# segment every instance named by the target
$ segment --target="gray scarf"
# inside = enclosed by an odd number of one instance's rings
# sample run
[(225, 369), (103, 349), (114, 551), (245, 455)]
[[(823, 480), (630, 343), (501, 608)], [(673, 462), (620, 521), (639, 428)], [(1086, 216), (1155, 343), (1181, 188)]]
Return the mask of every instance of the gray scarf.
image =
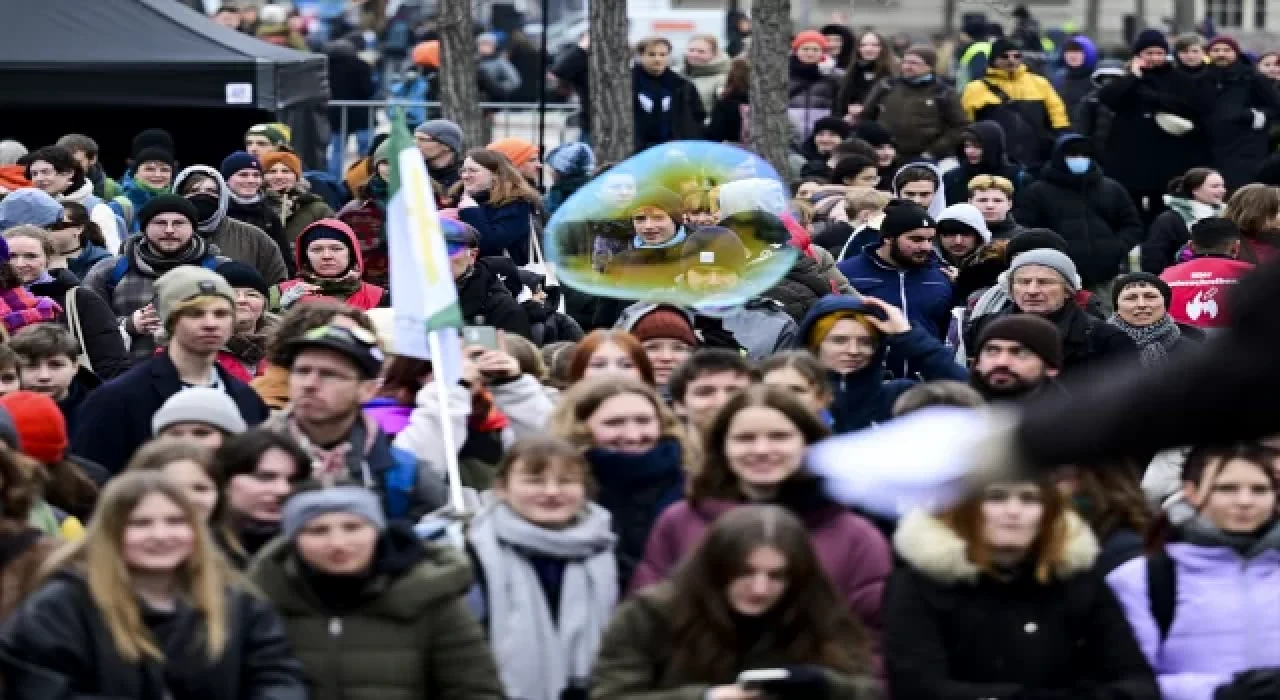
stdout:
[[(619, 594), (614, 552), (615, 538), (608, 511), (590, 502), (581, 519), (564, 530), (548, 530), (528, 522), (500, 501), (482, 509), (473, 519), (468, 533), (485, 579), (490, 640), (508, 696), (522, 700), (558, 700), (566, 686), (585, 687), (604, 630)], [(566, 560), (559, 606), (559, 620), (553, 620), (535, 570), (527, 558), (529, 554)]]
[(1251, 559), (1269, 550), (1280, 550), (1280, 523), (1274, 521), (1257, 532), (1249, 533), (1228, 533), (1223, 531), (1202, 515), (1197, 515), (1182, 526), (1182, 539), (1189, 544), (1206, 547), (1225, 547), (1235, 550), (1243, 559)]
[(1181, 332), (1176, 323), (1167, 314), (1156, 323), (1143, 327), (1134, 326), (1124, 321), (1118, 314), (1114, 314), (1108, 319), (1108, 323), (1120, 329), (1133, 340), (1141, 351), (1140, 364), (1145, 367), (1163, 364), (1168, 358), (1168, 353), (1180, 338)]

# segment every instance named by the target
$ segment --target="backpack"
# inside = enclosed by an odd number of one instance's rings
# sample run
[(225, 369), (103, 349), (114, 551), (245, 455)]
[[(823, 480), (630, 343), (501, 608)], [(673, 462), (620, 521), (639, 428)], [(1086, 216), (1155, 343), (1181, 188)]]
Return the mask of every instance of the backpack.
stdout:
[(1176, 563), (1163, 548), (1146, 557), (1146, 573), (1150, 611), (1156, 623), (1160, 636), (1161, 645), (1166, 641), (1176, 613), (1177, 591)]
[(1037, 130), (1005, 91), (984, 77), (982, 82), (999, 101), (999, 105), (987, 109), (988, 113), (983, 118), (996, 122), (1005, 131), (1006, 139), (1007, 155), (1018, 164), (1028, 167), (1039, 165), (1042, 161), (1040, 150), (1040, 138)]
[(388, 519), (405, 519), (410, 517), (410, 502), (417, 485), (417, 458), (410, 452), (400, 448), (390, 447), (392, 466), (383, 472), (384, 508)]
[[(109, 297), (113, 295), (116, 288), (126, 275), (129, 270), (131, 263), (131, 257), (126, 255), (120, 255), (106, 284), (106, 289)], [(213, 272), (221, 262), (216, 255), (207, 255), (200, 261), (200, 266)]]

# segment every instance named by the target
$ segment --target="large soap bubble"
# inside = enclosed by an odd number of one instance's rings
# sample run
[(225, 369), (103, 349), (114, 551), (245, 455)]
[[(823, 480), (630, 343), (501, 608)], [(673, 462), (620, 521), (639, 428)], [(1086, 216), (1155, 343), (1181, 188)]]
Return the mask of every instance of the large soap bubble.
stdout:
[(791, 235), (783, 218), (789, 219), (787, 189), (770, 164), (746, 150), (712, 142), (680, 141), (653, 147), (619, 164), (586, 185), (560, 207), (545, 230), (545, 250), (559, 277), (572, 287), (593, 295), (695, 306), (722, 306), (736, 304), (768, 290), (791, 269), (798, 251), (788, 245)]

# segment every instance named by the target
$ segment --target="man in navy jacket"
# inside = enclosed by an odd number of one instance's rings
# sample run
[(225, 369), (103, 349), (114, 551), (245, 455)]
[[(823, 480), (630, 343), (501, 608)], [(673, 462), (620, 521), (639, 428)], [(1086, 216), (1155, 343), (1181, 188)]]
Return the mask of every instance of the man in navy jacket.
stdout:
[[(909, 200), (894, 200), (885, 208), (885, 217), (880, 226), (881, 243), (868, 245), (859, 255), (842, 260), (837, 267), (861, 295), (877, 298), (900, 309), (914, 326), (925, 330), (941, 341), (945, 339), (950, 318), (952, 287), (952, 279), (938, 257), (934, 245), (936, 234), (935, 223), (924, 209)], [(912, 378), (920, 370), (891, 349), (885, 365), (894, 378)]]

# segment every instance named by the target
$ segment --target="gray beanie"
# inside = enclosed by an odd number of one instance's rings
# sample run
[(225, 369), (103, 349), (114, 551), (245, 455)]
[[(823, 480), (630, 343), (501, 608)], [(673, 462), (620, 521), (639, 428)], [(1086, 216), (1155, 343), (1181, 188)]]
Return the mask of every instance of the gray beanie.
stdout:
[(1074, 263), (1065, 253), (1049, 248), (1040, 248), (1018, 254), (1011, 263), (1006, 278), (1009, 292), (1011, 295), (1014, 272), (1019, 268), (1031, 265), (1037, 265), (1050, 268), (1058, 272), (1063, 278), (1067, 286), (1072, 293), (1078, 292), (1083, 285)]
[(152, 422), (153, 435), (157, 435), (169, 426), (182, 423), (198, 423), (212, 426), (229, 435), (239, 434), (247, 431), (247, 425), (233, 400), (222, 390), (206, 387), (190, 387), (173, 394), (153, 415)]
[(462, 129), (454, 122), (444, 119), (434, 119), (422, 123), (415, 129), (415, 133), (422, 133), (443, 144), (457, 154), (461, 155), (464, 151), (464, 135)]
[(17, 164), (22, 157), (28, 155), (28, 150), (21, 142), (6, 139), (0, 142), (0, 166)]
[(381, 533), (386, 529), (386, 521), (378, 495), (365, 487), (353, 485), (342, 485), (297, 493), (287, 500), (282, 511), (281, 534), (291, 542), (305, 525), (318, 516), (333, 513), (345, 513), (364, 518)]

